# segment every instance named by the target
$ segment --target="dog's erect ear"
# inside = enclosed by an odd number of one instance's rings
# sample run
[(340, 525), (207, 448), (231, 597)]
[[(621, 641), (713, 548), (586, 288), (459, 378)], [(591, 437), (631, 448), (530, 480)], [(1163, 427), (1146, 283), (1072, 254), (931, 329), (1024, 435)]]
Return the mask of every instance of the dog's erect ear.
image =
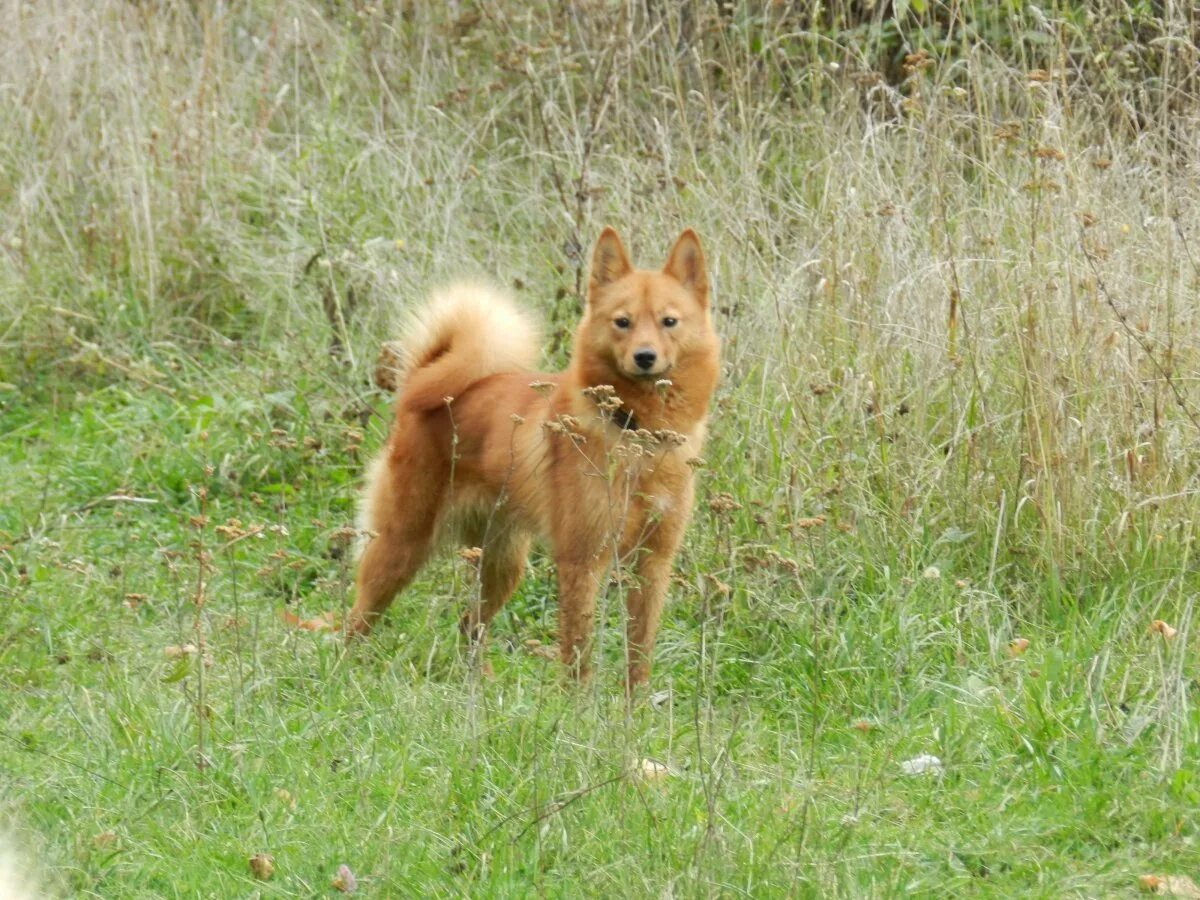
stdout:
[(689, 228), (680, 235), (670, 252), (663, 271), (691, 290), (703, 302), (707, 302), (708, 280), (704, 256), (699, 240), (695, 232)]
[(589, 281), (589, 292), (594, 291), (622, 277), (633, 269), (617, 232), (612, 227), (605, 227), (598, 238), (593, 251)]

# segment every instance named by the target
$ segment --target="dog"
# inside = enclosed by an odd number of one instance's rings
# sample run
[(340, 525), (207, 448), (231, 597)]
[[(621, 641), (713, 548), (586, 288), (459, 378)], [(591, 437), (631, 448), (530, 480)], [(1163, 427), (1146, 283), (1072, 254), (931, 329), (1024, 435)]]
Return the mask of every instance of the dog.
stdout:
[(509, 599), (521, 579), (532, 539), (546, 540), (557, 570), (560, 657), (574, 679), (588, 679), (597, 593), (615, 565), (636, 575), (626, 593), (628, 688), (646, 682), (671, 567), (693, 507), (695, 466), (704, 441), (709, 404), (719, 375), (720, 343), (710, 319), (708, 273), (700, 241), (690, 228), (677, 238), (661, 271), (634, 269), (616, 230), (604, 228), (592, 252), (584, 314), (577, 328), (570, 365), (558, 375), (533, 372), (540, 342), (534, 321), (501, 293), (481, 285), (459, 284), (436, 295), (415, 317), (399, 345), (394, 421), (385, 445), (369, 469), (358, 529), (366, 541), (360, 552), (353, 606), (344, 625), (348, 635), (365, 635), (445, 536), (455, 536), (478, 565), (478, 598), (462, 616), (460, 628), (475, 648), (482, 644), (490, 621)]

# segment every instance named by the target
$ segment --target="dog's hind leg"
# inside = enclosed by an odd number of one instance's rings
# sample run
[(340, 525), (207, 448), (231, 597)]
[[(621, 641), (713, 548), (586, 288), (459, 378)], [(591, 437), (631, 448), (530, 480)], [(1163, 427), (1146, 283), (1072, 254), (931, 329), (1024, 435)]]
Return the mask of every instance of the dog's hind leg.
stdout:
[(431, 520), (406, 529), (382, 531), (370, 541), (361, 560), (356, 580), (355, 602), (347, 618), (346, 629), (348, 635), (367, 634), (398, 593), (408, 585), (427, 559), (432, 548), (433, 529)]
[[(446, 492), (443, 480), (434, 472), (425, 472), (410, 459), (397, 475), (396, 469), (400, 468), (400, 456), (379, 463), (374, 469), (366, 500), (368, 524), (375, 533), (370, 537), (360, 560), (356, 580), (355, 602), (347, 618), (346, 631), (348, 636), (366, 634), (394, 599), (395, 595), (407, 586), (428, 558), (432, 550)], [(405, 478), (409, 472), (423, 472), (419, 478)]]
[(505, 532), (485, 542), (480, 567), (479, 599), (464, 614), (460, 621), (460, 629), (474, 645), (483, 643), (489, 623), (511, 597), (523, 574), (530, 546), (529, 536)]

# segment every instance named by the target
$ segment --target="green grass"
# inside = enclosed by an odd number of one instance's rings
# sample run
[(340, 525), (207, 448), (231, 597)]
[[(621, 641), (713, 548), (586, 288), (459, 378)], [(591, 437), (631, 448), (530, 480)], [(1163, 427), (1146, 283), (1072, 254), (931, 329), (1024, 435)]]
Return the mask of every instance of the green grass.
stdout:
[[(650, 893), (844, 894), (1119, 891), (1139, 872), (1171, 868), (1194, 854), (1196, 720), (1187, 703), (1186, 634), (1168, 643), (1146, 632), (1150, 618), (1191, 621), (1190, 599), (1176, 570), (1151, 564), (1070, 595), (985, 589), (987, 556), (962, 549), (971, 539), (944, 534), (905, 548), (824, 525), (805, 530), (795, 546), (797, 573), (771, 564), (759, 546), (789, 546), (774, 523), (719, 519), (701, 503), (663, 632), (654, 688), (671, 692), (663, 705), (623, 706), (614, 602), (597, 683), (581, 693), (562, 689), (555, 666), (525, 650), (524, 640), (553, 636), (552, 573), (541, 559), (497, 624), (490, 651), (495, 681), (474, 677), (455, 642), (455, 623), (471, 577), (457, 562), (432, 566), (368, 645), (346, 652), (334, 638), (286, 629), (274, 614), (291, 601), (310, 614), (347, 603), (351, 573), (334, 533), (349, 520), (361, 455), (339, 414), (361, 398), (304, 372), (283, 373), (254, 361), (171, 381), (172, 394), (115, 384), (60, 399), (38, 395), (18, 405), (5, 441), (5, 611), (4, 803), (64, 887), (101, 896), (235, 895), (256, 890), (245, 859), (260, 850), (274, 854), (278, 872), (263, 890), (280, 896), (319, 893), (344, 861), (374, 895), (447, 893), (644, 895)], [(900, 762), (929, 751), (944, 761), (942, 776), (904, 777)], [(643, 757), (667, 762), (673, 774), (658, 783), (623, 776)], [(198, 627), (211, 664), (165, 658), (163, 648), (197, 641)], [(230, 545), (214, 528), (233, 518), (264, 532)], [(203, 610), (194, 606), (200, 551), (209, 554)], [(718, 424), (713, 457), (736, 439), (736, 422)], [(1032, 642), (1024, 656), (1009, 658), (1006, 643), (1018, 634)], [(156, 503), (102, 501), (120, 489)], [(730, 584), (728, 598), (713, 591), (704, 572)], [(730, 566), (728, 551), (768, 565)], [(738, 480), (708, 474), (706, 491)], [(379, 419), (371, 420), (366, 445), (379, 442)]]
[[(936, 51), (933, 66), (890, 84), (873, 76), (858, 36), (796, 37), (802, 25), (747, 4), (727, 19), (666, 5), (658, 30), (610, 5), (573, 17), (551, 8), (483, 4), (479, 23), (438, 10), (298, 2), (238, 5), (220, 17), (181, 3), (146, 9), (112, 1), (57, 11), (26, 9), (0, 37), (0, 81), (23, 101), (0, 109), (0, 292), (0, 820), (49, 892), (101, 897), (334, 895), (329, 880), (347, 863), (365, 896), (1108, 896), (1134, 893), (1141, 873), (1200, 875), (1200, 716), (1196, 711), (1196, 445), (1198, 136), (1185, 21), (1156, 22), (1173, 40), (1137, 46), (1150, 81), (1092, 68), (1110, 32), (1081, 30), (1066, 4), (1047, 5), (1056, 29), (1014, 13), (1031, 55), (1008, 56), (976, 36)], [(428, 568), (362, 646), (284, 626), (282, 608), (307, 616), (349, 605), (353, 570), (345, 540), (364, 464), (384, 439), (388, 398), (367, 386), (375, 352), (396, 314), (441, 279), (463, 273), (495, 277), (549, 321), (548, 366), (562, 364), (587, 246), (605, 221), (618, 225), (640, 262), (654, 264), (683, 225), (697, 226), (711, 261), (726, 359), (693, 523), (677, 565), (648, 700), (624, 704), (619, 596), (606, 595), (596, 681), (576, 691), (527, 642), (554, 643), (554, 570), (542, 554), (491, 633), (492, 681), (480, 677), (457, 640), (457, 619), (474, 588), (471, 568), (449, 554)], [(943, 762), (936, 774), (904, 775), (901, 764), (928, 752)], [(274, 877), (257, 881), (246, 860), (271, 853)], [(670, 767), (660, 780), (639, 775), (648, 758)]]

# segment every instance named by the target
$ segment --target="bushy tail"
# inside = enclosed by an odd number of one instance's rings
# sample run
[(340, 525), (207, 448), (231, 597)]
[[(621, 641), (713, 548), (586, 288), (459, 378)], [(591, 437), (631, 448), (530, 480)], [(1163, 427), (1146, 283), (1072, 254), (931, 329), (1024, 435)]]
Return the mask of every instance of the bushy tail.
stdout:
[(455, 397), (478, 379), (494, 374), (531, 370), (536, 361), (539, 343), (538, 329), (533, 319), (517, 307), (509, 297), (494, 288), (479, 284), (459, 283), (435, 293), (426, 306), (413, 316), (402, 339), (385, 349), (385, 358), (391, 353), (389, 377), (377, 375), (377, 381), (394, 384), (400, 403), (412, 410), (430, 410), (443, 405), (446, 397)]

